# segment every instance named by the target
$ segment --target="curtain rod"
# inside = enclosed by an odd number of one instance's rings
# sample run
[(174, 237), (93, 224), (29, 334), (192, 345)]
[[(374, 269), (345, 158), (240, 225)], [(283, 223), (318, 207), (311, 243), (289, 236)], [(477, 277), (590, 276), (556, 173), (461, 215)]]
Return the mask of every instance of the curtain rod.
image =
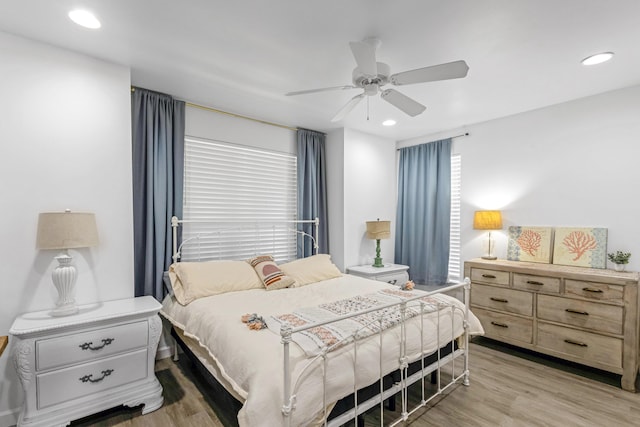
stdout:
[[(298, 128), (271, 122), (242, 115), (225, 111), (218, 109), (184, 101), (186, 106), (226, 115), (234, 117), (248, 120), (268, 125), (282, 128), (294, 131), (298, 131)], [(135, 93), (135, 87), (131, 87), (131, 91)]]
[[(445, 139), (449, 139), (447, 138), (453, 139), (461, 137), (468, 136), (470, 135), (469, 132), (465, 132), (465, 133), (453, 136), (446, 138), (442, 138), (439, 140)], [(398, 151), (402, 148), (397, 148), (396, 151)], [(419, 144), (414, 144), (417, 145), (421, 145)], [(402, 147), (405, 148), (409, 148), (407, 147)], [(434, 141), (429, 141), (432, 142)]]

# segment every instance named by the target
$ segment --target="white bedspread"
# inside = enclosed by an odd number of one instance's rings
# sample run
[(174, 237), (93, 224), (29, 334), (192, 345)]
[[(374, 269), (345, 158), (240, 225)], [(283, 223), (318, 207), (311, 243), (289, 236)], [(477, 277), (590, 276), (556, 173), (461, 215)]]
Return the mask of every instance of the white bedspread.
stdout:
[[(345, 276), (297, 288), (273, 291), (255, 290), (228, 293), (199, 299), (183, 307), (170, 295), (165, 299), (161, 313), (188, 336), (197, 340), (217, 363), (220, 373), (233, 390), (233, 394), (244, 399), (244, 404), (237, 418), (241, 427), (279, 426), (283, 424), (282, 406), (283, 402), (283, 348), (280, 337), (267, 329), (257, 331), (249, 329), (241, 320), (241, 314), (256, 313), (262, 316), (276, 315), (315, 304), (321, 304), (393, 286), (350, 275)], [(354, 391), (354, 368), (353, 345), (348, 345), (329, 354), (327, 358), (327, 403), (332, 403)], [(322, 385), (321, 369), (314, 369), (303, 374), (298, 388), (293, 391), (296, 395), (296, 405), (292, 415), (292, 426), (308, 425), (323, 410)], [(380, 375), (380, 337), (375, 335), (358, 344), (355, 380), (359, 388), (377, 381)], [(383, 370), (385, 374), (398, 368), (400, 353), (398, 347), (400, 328), (394, 327), (383, 332)], [(462, 313), (458, 310), (454, 316), (454, 330), (452, 335), (450, 309), (445, 309), (440, 322), (441, 345), (462, 334)], [(420, 315), (407, 323), (407, 355), (411, 362), (420, 357)], [(296, 344), (291, 344), (291, 359), (294, 382), (309, 359)], [(425, 354), (437, 350), (437, 329), (434, 312), (424, 325), (431, 323), (429, 337), (425, 337)], [(469, 325), (471, 335), (484, 332), (477, 318), (470, 313)], [(464, 305), (454, 298), (448, 298), (452, 303), (464, 309)]]

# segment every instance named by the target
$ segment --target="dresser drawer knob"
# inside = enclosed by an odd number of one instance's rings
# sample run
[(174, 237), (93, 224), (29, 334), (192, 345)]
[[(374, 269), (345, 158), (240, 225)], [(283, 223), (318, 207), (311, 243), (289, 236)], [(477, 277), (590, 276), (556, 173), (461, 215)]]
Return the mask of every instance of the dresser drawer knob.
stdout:
[(88, 382), (95, 383), (99, 382), (105, 379), (106, 377), (111, 375), (114, 371), (113, 369), (109, 369), (101, 371), (102, 375), (102, 377), (95, 379), (91, 378), (94, 376), (92, 374), (86, 375), (83, 376), (79, 378), (80, 381), (84, 383)]
[(491, 324), (498, 327), (504, 328), (508, 328), (509, 326), (503, 323), (495, 322), (496, 321), (491, 321)]
[(583, 347), (588, 347), (588, 344), (582, 342), (574, 341), (569, 339), (565, 339), (564, 342), (573, 345)]
[(498, 278), (494, 275), (488, 274), (482, 274), (482, 277), (485, 278), (491, 279), (495, 279)]
[(105, 339), (102, 339), (102, 345), (93, 347), (93, 342), (86, 342), (78, 346), (83, 350), (93, 350), (91, 351), (99, 350), (112, 343), (115, 339), (113, 338), (109, 338)]
[(537, 281), (529, 280), (528, 279), (526, 283), (528, 284), (542, 286), (544, 285), (544, 283)]
[(497, 302), (504, 303), (508, 303), (508, 300), (503, 298), (490, 297), (490, 300)]
[(603, 290), (599, 289), (592, 288), (588, 287), (584, 287), (586, 288), (581, 289), (586, 292), (599, 293), (603, 293)]
[(567, 309), (564, 310), (569, 313), (583, 315), (588, 316), (589, 314), (588, 312), (575, 310), (567, 308)]

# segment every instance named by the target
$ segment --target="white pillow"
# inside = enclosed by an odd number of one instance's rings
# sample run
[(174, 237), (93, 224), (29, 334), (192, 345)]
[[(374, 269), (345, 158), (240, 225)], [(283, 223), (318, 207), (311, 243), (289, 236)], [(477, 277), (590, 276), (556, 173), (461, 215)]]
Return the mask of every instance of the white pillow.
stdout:
[(280, 265), (280, 269), (288, 276), (292, 278), (296, 283), (290, 287), (298, 287), (317, 282), (342, 276), (342, 272), (332, 262), (329, 254), (319, 254), (304, 258)]
[(205, 262), (185, 262), (175, 263), (170, 266), (169, 275), (174, 295), (180, 304), (186, 305), (198, 298), (229, 292), (263, 288), (262, 282), (252, 267), (245, 261), (209, 261)]

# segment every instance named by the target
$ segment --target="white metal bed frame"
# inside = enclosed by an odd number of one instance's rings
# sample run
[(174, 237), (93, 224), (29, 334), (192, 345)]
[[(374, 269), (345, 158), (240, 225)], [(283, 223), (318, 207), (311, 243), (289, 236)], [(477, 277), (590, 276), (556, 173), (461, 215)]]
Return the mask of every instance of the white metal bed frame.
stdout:
[[(439, 290), (391, 304), (384, 305), (337, 317), (331, 320), (298, 327), (284, 325), (281, 329), (281, 334), (284, 353), (283, 361), (284, 387), (282, 411), (285, 427), (291, 427), (291, 417), (296, 405), (296, 400), (300, 380), (308, 370), (315, 369), (318, 364), (322, 368), (324, 420), (324, 426), (331, 427), (339, 426), (351, 420), (357, 421), (358, 416), (379, 405), (381, 427), (384, 423), (384, 401), (400, 393), (401, 401), (401, 415), (389, 425), (394, 426), (407, 420), (409, 416), (425, 406), (461, 380), (463, 385), (469, 386), (468, 352), (469, 337), (470, 280), (466, 277), (464, 282), (444, 287)], [(357, 360), (357, 345), (360, 340), (360, 331), (369, 325), (364, 326), (342, 341), (325, 348), (316, 356), (311, 358), (295, 379), (291, 376), (290, 346), (293, 341), (292, 335), (317, 327), (347, 319), (352, 317), (398, 306), (400, 313), (400, 338), (400, 356), (398, 366), (400, 381), (385, 389), (383, 378), (391, 373), (382, 373), (382, 336), (384, 332), (382, 328), (383, 316), (378, 317), (379, 326), (380, 366), (379, 393), (363, 402), (358, 402), (359, 386), (355, 380)], [(334, 348), (345, 345), (353, 345), (354, 383), (354, 407), (328, 421), (329, 404), (326, 400), (326, 378), (327, 356)], [(427, 296), (461, 290), (463, 294), (464, 309), (451, 305), (438, 305), (437, 324), (438, 328), (436, 353), (429, 353), (424, 350), (424, 323), (427, 305), (423, 299)], [(409, 307), (420, 307), (420, 356), (411, 362), (406, 355), (406, 312)], [(202, 237), (199, 235), (185, 240), (178, 246), (178, 227), (182, 224), (190, 222), (201, 222), (211, 223), (211, 221), (181, 220), (174, 216), (172, 220), (173, 238), (173, 261), (179, 262), (183, 246)], [(314, 224), (314, 236), (296, 229), (289, 230), (300, 235), (302, 239), (307, 238), (312, 239), (315, 255), (318, 251), (317, 240), (319, 221), (317, 217), (313, 220), (281, 221), (277, 223), (298, 224)], [(420, 402), (412, 409), (408, 409), (408, 387), (420, 380), (422, 393)], [(440, 324), (443, 310), (449, 308), (452, 336), (448, 337), (440, 337)], [(433, 373), (437, 373), (437, 389), (429, 398), (425, 394), (425, 377)], [(454, 312), (458, 310), (463, 319), (463, 335), (454, 337)], [(441, 369), (448, 364), (451, 368), (451, 378), (445, 385), (441, 383)], [(250, 224), (257, 225), (256, 221), (215, 221), (214, 223), (240, 226)], [(441, 356), (443, 338), (446, 345), (451, 345), (451, 353)], [(409, 363), (420, 363), (420, 369), (409, 375)], [(437, 360), (425, 366), (425, 358), (437, 353)], [(463, 357), (462, 370), (456, 374), (456, 359)], [(463, 341), (457, 350), (454, 342), (459, 338)], [(220, 229), (206, 234), (219, 233), (229, 229)], [(174, 359), (177, 360), (177, 348)]]

